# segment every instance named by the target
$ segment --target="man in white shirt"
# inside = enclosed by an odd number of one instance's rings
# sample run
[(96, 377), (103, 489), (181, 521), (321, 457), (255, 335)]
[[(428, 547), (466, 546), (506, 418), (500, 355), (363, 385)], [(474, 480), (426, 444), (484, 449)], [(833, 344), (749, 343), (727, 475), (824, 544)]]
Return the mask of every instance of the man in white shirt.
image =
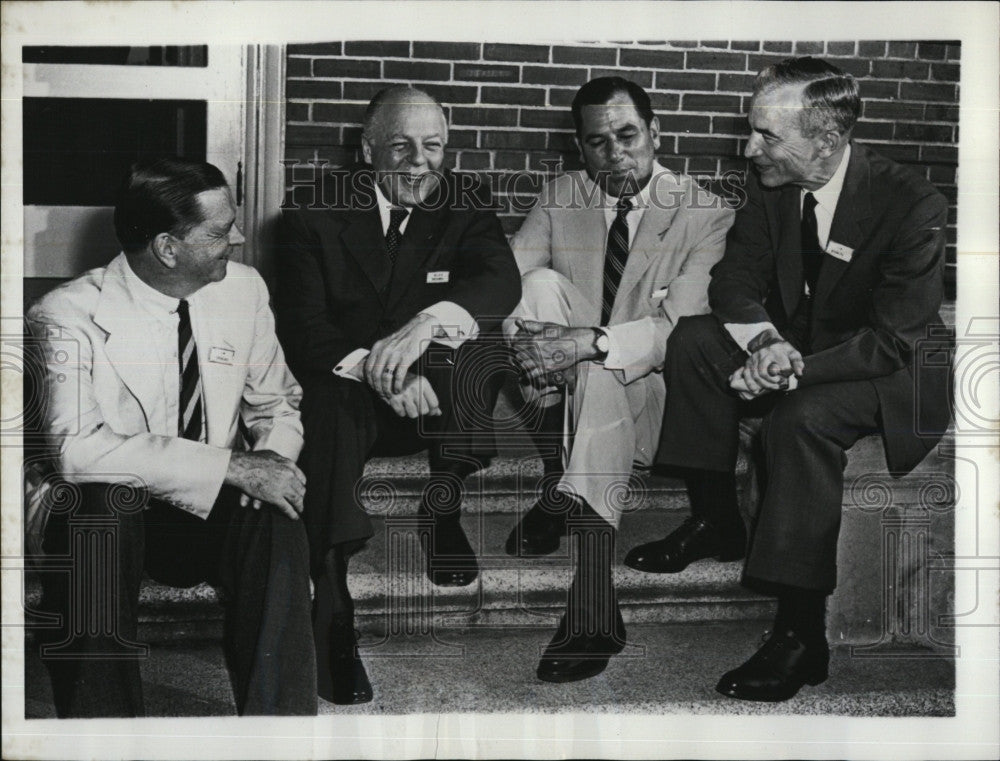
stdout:
[(41, 541), (46, 555), (67, 557), (70, 568), (43, 571), (43, 607), (61, 617), (59, 627), (43, 637), (42, 657), (51, 672), (58, 715), (67, 717), (140, 716), (145, 712), (138, 666), (147, 648), (136, 641), (139, 586), (144, 571), (159, 581), (181, 587), (207, 580), (222, 588), (226, 615), (225, 650), (240, 714), (316, 714), (315, 668), (313, 664), (306, 536), (301, 519), (305, 478), (295, 463), (303, 443), (298, 407), (302, 391), (284, 364), (263, 281), (254, 269), (228, 260), (232, 247), (244, 241), (235, 223), (236, 209), (222, 173), (211, 164), (175, 158), (136, 164), (125, 180), (115, 211), (115, 228), (124, 252), (113, 261), (53, 290), (28, 311), (28, 323), (45, 354), (45, 429), (53, 455), (49, 479), (30, 492), (29, 511), (49, 515)]
[(709, 271), (722, 255), (733, 213), (718, 197), (699, 188), (690, 178), (675, 174), (656, 162), (660, 126), (647, 95), (639, 85), (619, 77), (599, 77), (582, 86), (571, 105), (584, 171), (569, 172), (549, 183), (511, 243), (522, 275), (523, 300), (505, 326), (524, 374), (522, 387), (536, 423), (533, 435), (545, 468), (542, 496), (526, 513), (507, 540), (509, 555), (534, 556), (555, 552), (568, 529), (581, 545), (575, 577), (569, 593), (567, 613), (537, 669), (540, 680), (562, 682), (594, 677), (624, 645), (625, 633), (612, 584), (613, 540), (634, 465), (650, 466), (658, 440), (665, 394), (662, 368), (667, 338), (681, 316), (707, 313)]
[(715, 268), (709, 294), (713, 315), (681, 321), (668, 344), (665, 373), (670, 391), (657, 461), (685, 469), (693, 516), (667, 538), (632, 549), (625, 563), (650, 572), (678, 572), (697, 559), (717, 555), (724, 541), (720, 528), (736, 515), (735, 469), (740, 415), (764, 415), (763, 439), (766, 481), (745, 568), (745, 582), (778, 596), (778, 612), (771, 637), (746, 664), (724, 675), (716, 689), (740, 700), (787, 700), (804, 685), (825, 681), (830, 656), (825, 634), (825, 603), (837, 580), (836, 555), (841, 512), (845, 452), (865, 433), (882, 432), (890, 472), (900, 476), (915, 467), (941, 436), (950, 419), (948, 342), (927, 340), (940, 333), (947, 203), (926, 180), (850, 139), (862, 104), (853, 77), (824, 61), (807, 57), (787, 60), (764, 69), (756, 78), (749, 118), (751, 133), (745, 154), (754, 166), (722, 260)]
[(340, 704), (370, 701), (372, 692), (354, 643), (353, 606), (347, 586), (347, 560), (374, 531), (357, 489), (367, 459), (378, 454), (403, 454), (429, 448), (431, 476), (418, 512), (425, 521), (426, 572), (435, 585), (466, 586), (478, 577), (478, 559), (459, 522), (463, 480), (493, 455), (492, 414), (507, 362), (494, 335), (521, 295), (517, 269), (498, 218), (476, 177), (443, 170), (449, 128), (440, 105), (428, 93), (409, 87), (389, 87), (376, 95), (366, 110), (362, 143), (366, 164), (326, 176), (322, 204), (312, 209), (285, 209), (278, 253), (277, 319), (279, 336), (303, 388), (304, 451), (300, 462), (309, 480), (305, 511), (317, 591), (314, 622), (321, 696)]

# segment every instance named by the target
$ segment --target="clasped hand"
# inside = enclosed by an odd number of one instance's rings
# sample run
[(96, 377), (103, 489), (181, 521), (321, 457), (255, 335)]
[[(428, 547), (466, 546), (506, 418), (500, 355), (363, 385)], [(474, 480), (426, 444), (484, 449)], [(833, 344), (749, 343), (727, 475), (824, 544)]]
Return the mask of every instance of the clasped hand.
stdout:
[(589, 328), (573, 328), (553, 323), (518, 318), (515, 322), (518, 329), (511, 342), (515, 358), (522, 369), (524, 377), (528, 382), (537, 387), (549, 384), (557, 386), (571, 385), (575, 379), (575, 365), (581, 361), (592, 358), (595, 354), (593, 347), (593, 330)]
[(408, 380), (408, 374), (411, 367), (427, 349), (432, 339), (434, 326), (431, 315), (422, 313), (417, 315), (397, 331), (375, 343), (364, 361), (363, 376), (366, 383), (381, 397), (387, 401), (392, 397), (401, 394)]
[(801, 378), (805, 367), (801, 353), (774, 331), (769, 330), (751, 341), (752, 352), (747, 359), (743, 367), (736, 370), (729, 378), (730, 387), (737, 392), (741, 399), (750, 400), (770, 392), (787, 389), (790, 377), (794, 375)]

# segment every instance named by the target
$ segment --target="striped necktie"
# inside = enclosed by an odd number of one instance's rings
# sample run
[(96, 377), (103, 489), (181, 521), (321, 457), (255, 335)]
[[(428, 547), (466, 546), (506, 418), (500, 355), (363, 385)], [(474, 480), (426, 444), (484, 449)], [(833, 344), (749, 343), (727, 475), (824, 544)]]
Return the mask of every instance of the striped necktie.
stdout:
[(407, 216), (409, 212), (406, 208), (390, 208), (390, 222), (385, 237), (386, 251), (390, 261), (391, 265), (395, 265), (401, 238), (400, 226)]
[(616, 295), (629, 253), (629, 231), (627, 215), (632, 208), (631, 197), (623, 195), (617, 202), (617, 215), (611, 226), (607, 240), (603, 282), (601, 326), (608, 325)]
[(180, 383), (180, 399), (178, 419), (178, 435), (183, 438), (196, 441), (202, 441), (203, 426), (202, 387), (198, 362), (198, 356), (191, 325), (188, 302), (182, 298), (178, 307), (178, 348)]

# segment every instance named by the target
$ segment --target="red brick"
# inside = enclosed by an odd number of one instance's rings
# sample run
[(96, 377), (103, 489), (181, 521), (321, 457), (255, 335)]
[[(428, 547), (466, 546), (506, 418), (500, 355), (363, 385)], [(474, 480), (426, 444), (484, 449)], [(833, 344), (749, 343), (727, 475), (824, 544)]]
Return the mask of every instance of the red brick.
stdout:
[(961, 54), (961, 45), (960, 41), (955, 43), (949, 43), (947, 47), (947, 58), (949, 61), (954, 60), (960, 60)]
[(886, 52), (886, 41), (860, 41), (858, 44), (858, 55), (865, 57), (883, 57)]
[(727, 40), (703, 40), (699, 42), (701, 47), (726, 49), (730, 46)]
[(922, 159), (929, 162), (956, 163), (958, 159), (958, 151), (957, 147), (951, 146), (925, 146), (922, 151)]
[(758, 41), (731, 41), (731, 49), (736, 50), (755, 52), (759, 50), (761, 43)]
[(932, 183), (951, 184), (955, 183), (956, 173), (956, 168), (953, 166), (948, 166), (934, 165), (929, 168), (929, 173), (928, 178)]
[(866, 100), (864, 104), (863, 112), (865, 117), (873, 119), (910, 120), (919, 120), (924, 118), (924, 112), (925, 108), (923, 104), (895, 101)]
[(682, 101), (682, 110), (689, 111), (731, 112), (736, 113), (740, 112), (740, 97), (729, 95), (706, 94), (684, 93)]
[(326, 55), (341, 55), (342, 51), (342, 42), (331, 42), (329, 43), (297, 44), (289, 44), (286, 49), (289, 56), (296, 55), (317, 55), (321, 56)]
[(828, 62), (838, 67), (857, 78), (868, 76), (870, 72), (871, 63), (869, 60), (861, 58), (827, 58)]
[(913, 58), (916, 56), (917, 44), (914, 42), (888, 41), (888, 56), (898, 58)]
[[(639, 40), (637, 44), (645, 46), (653, 46), (662, 47), (668, 44), (667, 41), (659, 40)], [(696, 46), (696, 43), (669, 43), (673, 45), (688, 46)]]
[(943, 60), (946, 58), (947, 50), (946, 44), (937, 42), (920, 42), (918, 48), (918, 54), (920, 58), (934, 60)]
[(345, 103), (328, 103), (321, 102), (313, 104), (313, 122), (345, 123), (358, 124), (362, 122), (365, 109), (365, 105)]
[(676, 173), (683, 174), (687, 172), (687, 160), (683, 157), (673, 155), (661, 154), (657, 154), (657, 160), (668, 169)]
[(517, 109), (509, 108), (456, 107), (452, 109), (451, 120), (454, 125), (488, 126), (515, 126), (517, 122)]
[(699, 46), (697, 41), (686, 40), (684, 41), (669, 41), (669, 45), (673, 47), (684, 48), (693, 48)]
[(287, 122), (307, 122), (309, 119), (309, 104), (305, 103), (286, 103), (285, 114)]
[(700, 174), (706, 173), (716, 174), (718, 166), (718, 159), (706, 157), (697, 156), (687, 159), (687, 173), (692, 174)]
[(545, 90), (540, 88), (504, 87), (482, 86), (481, 101), (485, 103), (492, 103), (506, 105), (545, 105)]
[(354, 127), (346, 127), (341, 128), (341, 144), (349, 146), (361, 146), (362, 130), (361, 125)]
[(551, 88), (549, 91), (549, 105), (554, 106), (570, 106), (578, 89)]
[(957, 122), (959, 117), (958, 104), (927, 104), (925, 110), (925, 114), (924, 118), (929, 121), (944, 121)]
[(724, 155), (733, 155), (737, 153), (739, 143), (734, 139), (709, 137), (679, 137), (677, 153), (687, 155), (709, 155), (713, 156)]
[(489, 152), (477, 152), (464, 150), (459, 152), (459, 165), (462, 170), (474, 170), (489, 169), (491, 166), (491, 157)]
[(420, 89), (425, 90), (435, 97), (444, 104), (472, 104), (476, 101), (477, 88), (473, 86), (467, 86), (428, 82), (419, 84)]
[(550, 179), (561, 173), (563, 169), (562, 165), (563, 159), (561, 156), (541, 154), (528, 154), (528, 160), (529, 170), (541, 172), (546, 179)]
[(519, 62), (544, 63), (549, 62), (549, 46), (537, 45), (499, 44), (488, 43), (484, 45), (483, 57), (488, 60)]
[(545, 148), (546, 136), (544, 132), (487, 131), (483, 131), (481, 135), (483, 148), (517, 149), (528, 150)]
[(821, 55), (824, 51), (824, 43), (815, 41), (796, 41), (795, 46), (795, 51), (796, 55)]
[(496, 169), (523, 170), (526, 168), (527, 160), (527, 154), (522, 151), (504, 151), (500, 150), (495, 153), (494, 164)]
[(716, 74), (708, 72), (662, 71), (656, 73), (656, 88), (664, 90), (690, 90), (715, 91)]
[(612, 48), (555, 46), (552, 50), (552, 62), (562, 64), (579, 64), (595, 66), (606, 66), (615, 65), (617, 58), (617, 50)]
[(614, 68), (595, 68), (590, 70), (590, 78), (613, 76), (618, 76), (631, 81), (646, 89), (652, 88), (653, 75), (652, 72), (645, 70)]
[(893, 138), (893, 124), (889, 122), (873, 122), (859, 121), (855, 127), (854, 133), (854, 137), (863, 140), (888, 140)]
[(902, 82), (900, 86), (900, 98), (911, 100), (954, 101), (956, 93), (954, 84)]
[(720, 73), (718, 77), (718, 90), (746, 93), (752, 92), (752, 88), (755, 77), (755, 74), (742, 74)]
[(345, 81), (343, 84), (343, 98), (347, 100), (364, 101), (369, 101), (376, 93), (390, 85), (391, 83), (384, 81)]
[(747, 55), (740, 53), (688, 51), (686, 55), (686, 69), (704, 69), (714, 71), (724, 70), (735, 71), (746, 71), (746, 65)]
[(453, 149), (457, 149), (474, 148), (478, 147), (478, 139), (479, 133), (473, 130), (449, 129), (448, 138), (448, 146)]
[(454, 68), (454, 79), (459, 80), (468, 80), (507, 83), (519, 82), (518, 67), (512, 66), (471, 63), (455, 63)]
[(921, 61), (895, 60), (877, 60), (872, 62), (871, 69), (872, 76), (880, 78), (913, 79), (927, 79), (930, 68), (928, 63)]
[(340, 81), (320, 80), (293, 80), (289, 79), (286, 84), (286, 98), (295, 99), (324, 100), (338, 100), (342, 98), (342, 86)]
[(930, 142), (950, 142), (953, 138), (953, 127), (949, 125), (906, 123), (898, 123), (895, 130), (895, 138), (899, 140)]
[(856, 42), (852, 41), (828, 41), (826, 44), (826, 52), (830, 55), (842, 55), (851, 56), (855, 55)]
[(480, 44), (464, 42), (430, 42), (414, 41), (413, 46), (413, 58), (450, 59), (457, 60), (470, 59), (474, 60), (480, 58)]
[(384, 69), (386, 78), (412, 80), (449, 80), (451, 72), (451, 65), (445, 63), (406, 61), (391, 61), (384, 61)]
[(748, 134), (749, 129), (746, 117), (742, 116), (716, 116), (711, 117), (711, 132), (717, 134), (723, 134), (734, 135), (744, 137)]
[(931, 68), (931, 80), (950, 82), (958, 82), (960, 77), (960, 66), (957, 64), (950, 64), (934, 63)]
[(918, 160), (919, 146), (913, 145), (894, 143), (881, 144), (877, 148), (877, 152), (891, 159), (901, 162), (914, 162)]
[(747, 70), (755, 74), (768, 66), (779, 63), (789, 56), (772, 54), (748, 54)]
[(653, 109), (657, 112), (665, 112), (678, 110), (680, 102), (680, 96), (674, 92), (658, 92), (654, 91), (649, 93), (650, 98)]
[(350, 41), (345, 43), (344, 48), (345, 54), (351, 56), (376, 56), (381, 58), (390, 57), (408, 57), (410, 53), (410, 43), (405, 41)]
[(659, 118), (661, 132), (667, 133), (692, 133), (701, 134), (709, 132), (711, 123), (711, 118), (707, 116), (672, 113)]
[(546, 128), (566, 130), (573, 130), (574, 126), (570, 109), (521, 109), (520, 122), (522, 127)]
[(860, 80), (859, 85), (862, 99), (879, 98), (894, 98), (898, 97), (899, 91), (899, 83), (890, 81)]
[(286, 128), (286, 146), (321, 146), (336, 145), (341, 142), (340, 130), (334, 127), (290, 124)]
[(622, 67), (633, 67), (659, 69), (682, 69), (684, 65), (684, 53), (677, 51), (638, 49), (621, 49), (619, 62)]
[(319, 161), (326, 161), (330, 167), (341, 167), (350, 165), (358, 162), (362, 159), (360, 148), (344, 147), (324, 147), (317, 150)]
[(763, 49), (765, 52), (786, 53), (791, 53), (793, 49), (793, 46), (791, 42), (781, 41), (763, 41)]
[(536, 84), (581, 85), (588, 81), (587, 71), (583, 69), (560, 67), (525, 66), (522, 73), (524, 83)]
[(313, 63), (313, 72), (315, 77), (325, 77), (338, 78), (342, 77), (353, 78), (379, 78), (381, 73), (381, 65), (379, 61), (371, 60), (345, 59), (315, 59)]
[(575, 134), (564, 132), (550, 132), (548, 135), (547, 147), (550, 149), (568, 153), (574, 152), (578, 152), (578, 148), (575, 138)]
[(289, 56), (286, 60), (286, 77), (307, 77), (312, 75), (312, 60), (309, 58), (293, 57)]

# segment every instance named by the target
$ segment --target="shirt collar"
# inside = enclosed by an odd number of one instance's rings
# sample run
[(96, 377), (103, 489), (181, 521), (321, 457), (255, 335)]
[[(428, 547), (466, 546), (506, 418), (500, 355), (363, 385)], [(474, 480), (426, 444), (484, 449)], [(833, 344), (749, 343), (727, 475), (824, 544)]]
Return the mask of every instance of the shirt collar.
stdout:
[[(649, 206), (649, 199), (650, 189), (657, 175), (668, 170), (657, 162), (654, 161), (651, 175), (649, 180), (643, 188), (631, 198), (631, 204), (632, 210), (643, 210)], [(618, 197), (605, 193), (602, 188), (600, 191), (601, 206), (606, 209), (611, 209), (616, 207), (618, 202)], [(587, 180), (589, 184), (596, 185), (588, 176)]]
[(832, 214), (834, 213), (842, 190), (852, 149), (850, 143), (848, 143), (837, 169), (825, 185), (813, 191), (809, 191), (803, 188), (800, 198), (804, 198), (807, 192), (812, 192), (819, 206), (821, 206)]
[[(125, 267), (123, 271), (126, 291), (134, 302), (141, 305), (154, 315), (162, 318), (177, 312), (180, 300), (162, 293), (146, 283), (133, 271), (126, 256), (124, 258)], [(188, 297), (189, 303), (194, 294)]]

